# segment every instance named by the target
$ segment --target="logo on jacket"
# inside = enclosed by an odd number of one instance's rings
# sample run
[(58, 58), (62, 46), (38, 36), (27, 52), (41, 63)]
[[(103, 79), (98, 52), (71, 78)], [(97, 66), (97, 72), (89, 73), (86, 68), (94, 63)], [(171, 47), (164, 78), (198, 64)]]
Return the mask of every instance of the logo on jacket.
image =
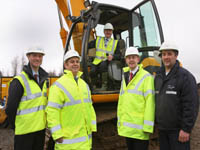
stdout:
[(167, 87), (166, 94), (171, 94), (176, 95), (177, 93), (176, 89), (175, 91), (175, 86), (173, 85), (168, 85)]
[(155, 90), (155, 94), (159, 94), (159, 93), (158, 89), (156, 92)]
[(169, 85), (168, 84), (167, 89), (172, 90), (176, 87), (173, 85)]

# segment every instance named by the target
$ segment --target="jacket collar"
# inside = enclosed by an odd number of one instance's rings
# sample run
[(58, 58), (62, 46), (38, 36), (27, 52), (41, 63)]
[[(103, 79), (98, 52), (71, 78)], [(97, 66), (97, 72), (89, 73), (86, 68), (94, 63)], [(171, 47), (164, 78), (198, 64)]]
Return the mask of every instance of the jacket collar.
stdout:
[[(73, 73), (69, 70), (64, 70), (64, 74), (65, 74), (70, 77), (73, 78), (74, 78)], [(83, 73), (84, 72), (79, 71), (77, 75), (78, 78), (80, 78)]]
[[(27, 75), (28, 73), (28, 75), (30, 79), (34, 79), (32, 70), (29, 62), (27, 66), (26, 64), (23, 68), (23, 70)], [(46, 78), (44, 79), (48, 78), (48, 74), (44, 69), (40, 67), (38, 71), (39, 72), (39, 76), (41, 79), (44, 78)]]
[(158, 72), (156, 73), (162, 75), (162, 78), (163, 76), (166, 80), (170, 78), (174, 75), (175, 75), (180, 66), (180, 64), (178, 60), (176, 60), (176, 62), (166, 77), (165, 70), (165, 68), (163, 64), (162, 66)]
[[(129, 67), (125, 67), (123, 68), (124, 74), (126, 72), (130, 72), (130, 68)], [(144, 66), (142, 64), (138, 64), (138, 68), (139, 70)]]

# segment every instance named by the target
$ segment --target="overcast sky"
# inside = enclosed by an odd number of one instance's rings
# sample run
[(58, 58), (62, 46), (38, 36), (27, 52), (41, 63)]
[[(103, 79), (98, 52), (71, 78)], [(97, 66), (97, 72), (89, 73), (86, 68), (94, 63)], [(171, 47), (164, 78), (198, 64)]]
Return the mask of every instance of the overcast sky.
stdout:
[[(60, 27), (57, 12), (57, 8), (55, 0), (0, 0), (0, 68), (6, 75), (11, 72), (11, 60), (16, 56), (22, 56), (27, 48), (35, 44), (41, 45), (44, 49), (46, 53), (42, 66), (48, 71), (56, 70), (58, 73), (62, 68), (63, 49), (59, 34)], [(182, 63), (184, 67), (191, 71), (200, 83), (200, 70), (198, 65), (200, 64), (200, 50), (199, 46), (200, 40), (200, 20), (198, 16), (200, 13), (200, 0), (194, 0), (186, 1), (178, 0), (155, 0), (160, 16), (165, 38), (171, 40), (175, 41), (180, 49), (180, 54), (178, 58)], [(95, 0), (100, 2), (109, 3), (116, 2), (113, 4), (131, 8), (134, 0)]]

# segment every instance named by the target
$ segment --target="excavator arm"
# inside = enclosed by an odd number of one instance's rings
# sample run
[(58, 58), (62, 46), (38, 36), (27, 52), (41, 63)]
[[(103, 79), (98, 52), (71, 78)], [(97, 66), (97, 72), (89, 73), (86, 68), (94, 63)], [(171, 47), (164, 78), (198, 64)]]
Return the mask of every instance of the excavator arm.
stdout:
[[(80, 13), (81, 10), (85, 9), (84, 2), (84, 0), (56, 0), (57, 5), (58, 7), (58, 11), (60, 23), (61, 28), (60, 29), (60, 35), (62, 40), (63, 46), (65, 49), (66, 41), (68, 33), (64, 27), (63, 25), (62, 18), (60, 12), (61, 12), (66, 23), (68, 28), (70, 29), (72, 25), (74, 19), (75, 20), (78, 16), (82, 15)], [(81, 52), (80, 53), (81, 47), (82, 40), (83, 28), (83, 23), (76, 25), (75, 30), (77, 32), (73, 32), (73, 36), (72, 34), (73, 40), (74, 48), (79, 51), (79, 55)]]

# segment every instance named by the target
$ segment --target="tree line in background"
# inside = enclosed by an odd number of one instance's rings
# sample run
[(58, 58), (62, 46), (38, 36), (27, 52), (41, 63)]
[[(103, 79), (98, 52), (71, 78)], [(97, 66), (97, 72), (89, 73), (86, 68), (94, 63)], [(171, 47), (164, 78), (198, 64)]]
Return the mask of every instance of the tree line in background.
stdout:
[[(12, 69), (11, 74), (12, 75), (9, 75), (8, 71), (7, 73), (6, 73), (0, 70), (0, 77), (4, 76), (15, 76), (21, 72), (23, 68), (24, 65), (27, 65), (28, 61), (27, 63), (25, 56), (23, 54), (21, 57), (17, 56), (14, 57), (11, 62), (11, 68), (12, 66), (11, 71)], [(61, 76), (63, 73), (62, 69), (57, 75), (55, 68), (54, 70), (52, 70), (48, 71), (49, 76)]]

